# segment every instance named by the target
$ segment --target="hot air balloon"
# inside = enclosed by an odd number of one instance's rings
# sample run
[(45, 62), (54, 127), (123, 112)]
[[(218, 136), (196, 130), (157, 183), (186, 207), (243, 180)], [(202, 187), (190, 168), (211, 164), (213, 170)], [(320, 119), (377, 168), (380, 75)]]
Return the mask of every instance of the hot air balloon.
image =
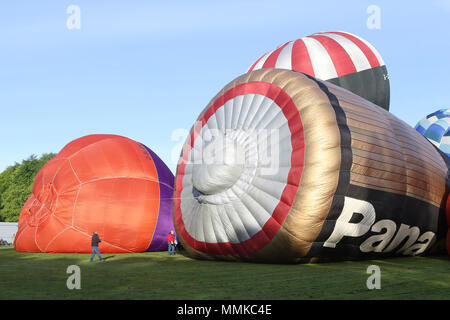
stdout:
[(107, 253), (118, 253), (167, 250), (167, 234), (173, 228), (172, 211), (173, 175), (157, 155), (144, 145), (130, 139), (115, 135), (88, 135), (70, 142), (51, 160), (39, 171), (35, 179), (32, 193), (20, 213), (18, 230), (14, 243), (16, 251), (37, 252), (67, 252), (82, 253), (91, 251), (90, 237), (95, 229), (101, 238), (100, 251)]
[(416, 130), (423, 135), (434, 145), (444, 153), (448, 156), (450, 156), (450, 109), (441, 109), (437, 111), (430, 114), (418, 122), (415, 127)]
[(248, 71), (256, 70), (264, 68), (275, 68), (286, 69), (304, 73), (340, 86), (364, 98), (389, 111), (390, 91), (389, 79), (386, 66), (379, 52), (367, 41), (355, 35), (342, 31), (340, 32), (320, 32), (294, 41), (290, 41), (265, 54), (252, 64)]
[(417, 255), (429, 252), (436, 242), (446, 237), (439, 226), (446, 214), (442, 204), (445, 200), (447, 167), (438, 151), (411, 127), (382, 108), (340, 87), (304, 74), (287, 70), (264, 68), (240, 76), (224, 87), (210, 102), (199, 116), (184, 145), (177, 168), (174, 197), (174, 224), (181, 242), (189, 254), (196, 258), (282, 263), (292, 263), (352, 259), (378, 258), (396, 255)]

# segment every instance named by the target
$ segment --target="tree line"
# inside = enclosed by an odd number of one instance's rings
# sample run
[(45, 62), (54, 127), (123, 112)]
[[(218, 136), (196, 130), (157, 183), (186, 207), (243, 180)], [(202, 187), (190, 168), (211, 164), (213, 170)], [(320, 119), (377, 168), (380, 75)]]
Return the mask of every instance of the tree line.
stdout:
[(16, 163), (8, 168), (0, 174), (0, 222), (17, 222), (22, 208), (32, 191), (34, 180), (39, 170), (50, 160), (56, 155), (53, 153), (47, 153), (39, 157), (32, 155), (20, 163)]

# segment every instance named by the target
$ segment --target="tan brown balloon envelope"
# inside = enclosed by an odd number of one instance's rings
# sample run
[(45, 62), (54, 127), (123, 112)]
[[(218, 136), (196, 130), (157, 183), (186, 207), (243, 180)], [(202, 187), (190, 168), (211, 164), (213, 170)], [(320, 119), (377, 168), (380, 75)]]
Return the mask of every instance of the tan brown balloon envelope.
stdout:
[(416, 255), (428, 252), (445, 234), (441, 225), (445, 217), (442, 204), (446, 193), (447, 166), (435, 148), (410, 126), (376, 105), (344, 89), (298, 72), (275, 69), (264, 69), (247, 73), (230, 82), (213, 98), (200, 115), (184, 145), (177, 169), (174, 197), (174, 222), (178, 236), (190, 255), (197, 258), (284, 263), (387, 257), (394, 255)]

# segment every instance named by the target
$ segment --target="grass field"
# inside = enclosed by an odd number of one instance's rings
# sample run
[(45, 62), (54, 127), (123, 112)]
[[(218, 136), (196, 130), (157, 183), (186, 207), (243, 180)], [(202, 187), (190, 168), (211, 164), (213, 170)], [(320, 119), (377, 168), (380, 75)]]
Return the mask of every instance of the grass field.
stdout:
[[(101, 263), (96, 259), (94, 263), (89, 262), (90, 254), (40, 254), (16, 252), (12, 247), (0, 247), (0, 299), (177, 299), (346, 299), (450, 299), (450, 259), (446, 257), (405, 257), (380, 260), (318, 264), (288, 265), (260, 264), (194, 260), (182, 255), (168, 256), (166, 252), (131, 254), (104, 254), (105, 261)], [(67, 290), (66, 281), (69, 276), (66, 272), (68, 265), (78, 265), (81, 269), (81, 290)], [(368, 265), (378, 265), (381, 270), (381, 290), (368, 290), (365, 283), (370, 275), (366, 272)]]

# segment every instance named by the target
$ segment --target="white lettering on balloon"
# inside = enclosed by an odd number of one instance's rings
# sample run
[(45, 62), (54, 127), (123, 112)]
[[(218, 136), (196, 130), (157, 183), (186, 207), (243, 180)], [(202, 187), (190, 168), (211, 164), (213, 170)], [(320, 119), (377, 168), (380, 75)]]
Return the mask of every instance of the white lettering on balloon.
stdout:
[[(346, 237), (361, 237), (367, 234), (370, 230), (373, 234), (360, 244), (360, 250), (365, 253), (372, 252), (382, 253), (393, 252), (400, 253), (404, 255), (417, 255), (422, 253), (432, 244), (435, 239), (435, 233), (431, 231), (427, 231), (421, 235), (419, 227), (407, 225), (402, 223), (398, 229), (396, 223), (389, 219), (385, 219), (375, 222), (376, 218), (376, 214), (375, 209), (371, 203), (349, 197), (345, 197), (343, 209), (329, 238), (324, 242), (323, 247), (335, 248), (342, 239)], [(361, 215), (362, 219), (356, 223), (351, 221), (355, 214)]]

